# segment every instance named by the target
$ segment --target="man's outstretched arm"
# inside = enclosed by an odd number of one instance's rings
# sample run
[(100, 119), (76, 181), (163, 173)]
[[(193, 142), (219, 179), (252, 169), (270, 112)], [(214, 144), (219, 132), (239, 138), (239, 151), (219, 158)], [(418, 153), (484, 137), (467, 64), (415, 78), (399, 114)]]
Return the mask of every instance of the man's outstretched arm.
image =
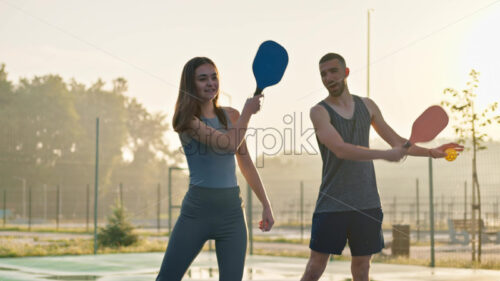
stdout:
[(384, 159), (390, 161), (399, 161), (404, 155), (404, 148), (399, 147), (388, 150), (384, 150), (370, 149), (366, 147), (354, 145), (343, 141), (342, 137), (330, 122), (330, 118), (327, 111), (321, 105), (317, 105), (310, 109), (310, 117), (314, 127), (317, 136), (320, 142), (323, 144), (339, 158), (350, 160), (364, 161), (378, 159)]
[[(380, 110), (373, 100), (366, 98), (362, 98), (368, 108), (371, 114), (372, 120), (372, 125), (381, 138), (385, 140), (391, 147), (402, 147), (408, 140), (398, 135), (387, 123), (384, 119)], [(463, 147), (455, 143), (449, 143), (432, 149), (424, 148), (416, 145), (412, 145), (408, 150), (407, 154), (413, 156), (420, 156), (437, 158), (446, 157), (445, 149), (450, 147), (455, 149), (458, 151), (462, 151)]]

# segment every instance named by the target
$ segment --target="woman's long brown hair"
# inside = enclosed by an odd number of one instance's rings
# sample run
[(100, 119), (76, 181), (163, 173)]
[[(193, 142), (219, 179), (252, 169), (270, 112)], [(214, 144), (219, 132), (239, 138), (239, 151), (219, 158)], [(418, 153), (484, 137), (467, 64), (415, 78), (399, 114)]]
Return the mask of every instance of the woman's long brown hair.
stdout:
[[(189, 124), (193, 119), (195, 117), (200, 118), (201, 112), (201, 99), (196, 91), (195, 76), (195, 70), (200, 66), (204, 64), (209, 64), (213, 66), (218, 74), (218, 71), (213, 61), (205, 57), (195, 57), (186, 63), (183, 69), (180, 84), (179, 91), (172, 122), (174, 130), (179, 133), (189, 129)], [(218, 99), (219, 95), (217, 94), (212, 101), (214, 105), (216, 115), (218, 119), (224, 126), (227, 129), (228, 124), (226, 116), (222, 108), (218, 104)]]

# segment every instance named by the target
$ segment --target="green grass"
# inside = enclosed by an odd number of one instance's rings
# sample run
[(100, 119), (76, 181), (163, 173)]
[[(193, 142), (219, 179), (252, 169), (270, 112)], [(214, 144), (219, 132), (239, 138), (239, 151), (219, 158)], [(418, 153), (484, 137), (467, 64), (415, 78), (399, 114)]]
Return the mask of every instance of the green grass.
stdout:
[(0, 231), (6, 231), (27, 232), (52, 233), (71, 234), (93, 234), (93, 229), (86, 231), (86, 229), (80, 228), (62, 228), (56, 229), (54, 226), (53, 228), (32, 226), (31, 230), (27, 227), (11, 226), (8, 226), (4, 227), (0, 227)]
[[(493, 260), (485, 261), (480, 263), (462, 259), (455, 259), (451, 258), (445, 259), (441, 258), (436, 260), (435, 265), (437, 267), (461, 268), (478, 269), (491, 269), (500, 270), (500, 260), (491, 261)], [(405, 257), (400, 257), (386, 256), (378, 254), (373, 257), (372, 262), (377, 263), (394, 264), (415, 265), (426, 266), (430, 266), (430, 260), (424, 259), (412, 259)]]
[[(2, 237), (1, 239), (9, 243), (0, 243), (0, 257), (16, 257), (39, 256), (50, 256), (73, 255), (78, 255), (93, 254), (93, 239), (47, 239), (39, 238), (33, 239), (36, 243), (16, 242), (17, 237)], [(130, 253), (153, 252), (164, 252), (166, 246), (164, 241), (141, 239), (136, 243), (128, 247), (108, 248), (100, 248), (97, 252), (102, 254), (107, 253)]]
[[(83, 228), (61, 228), (57, 229), (54, 227), (43, 227), (31, 226), (31, 230), (27, 227), (11, 226), (5, 227), (0, 227), (0, 231), (30, 232), (37, 233), (48, 233), (71, 234), (88, 234), (93, 235), (93, 227), (88, 231)], [(148, 230), (136, 229), (138, 233), (142, 236), (151, 237), (158, 237), (169, 236), (168, 231), (162, 231), (160, 232)]]
[(253, 239), (254, 242), (276, 243), (295, 244), (309, 245), (309, 239), (305, 239), (302, 241), (299, 239), (293, 239), (280, 237), (276, 238), (271, 238), (259, 236), (254, 236)]

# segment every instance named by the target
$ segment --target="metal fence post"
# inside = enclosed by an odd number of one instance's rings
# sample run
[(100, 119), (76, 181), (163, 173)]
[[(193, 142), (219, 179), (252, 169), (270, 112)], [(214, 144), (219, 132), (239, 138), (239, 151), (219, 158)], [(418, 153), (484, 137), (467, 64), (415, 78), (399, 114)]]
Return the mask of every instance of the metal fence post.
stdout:
[(95, 180), (94, 201), (94, 256), (97, 252), (98, 245), (97, 242), (97, 235), (98, 213), (98, 173), (99, 161), (98, 163), (99, 155), (99, 118), (96, 118), (96, 147), (95, 168)]
[(60, 195), (60, 187), (61, 186), (57, 185), (56, 190), (56, 230), (60, 229), (59, 228), (60, 212), (60, 202), (61, 204)]
[(28, 193), (28, 227), (28, 231), (31, 231), (32, 219), (32, 188), (33, 187), (29, 186)]
[(304, 185), (302, 180), (300, 183), (300, 218), (301, 236), (301, 243), (303, 242), (304, 230)]
[(428, 161), (429, 173), (429, 191), (430, 223), (430, 228), (431, 250), (431, 261), (430, 265), (431, 267), (435, 267), (435, 255), (434, 224), (434, 213), (433, 182), (433, 174), (432, 163), (432, 159), (430, 156)]
[(420, 239), (420, 216), (419, 199), (419, 180), (417, 177), (416, 182), (416, 220), (417, 240), (417, 243)]
[(91, 185), (87, 184), (86, 193), (86, 232), (90, 231), (89, 230), (89, 225), (90, 207), (90, 186)]
[(160, 224), (161, 204), (161, 187), (160, 183), (158, 183), (157, 188), (157, 230), (159, 233), (161, 228)]
[(3, 225), (5, 228), (6, 224), (6, 216), (7, 210), (6, 205), (7, 192), (5, 188), (3, 191), (3, 211), (4, 209), (3, 216)]

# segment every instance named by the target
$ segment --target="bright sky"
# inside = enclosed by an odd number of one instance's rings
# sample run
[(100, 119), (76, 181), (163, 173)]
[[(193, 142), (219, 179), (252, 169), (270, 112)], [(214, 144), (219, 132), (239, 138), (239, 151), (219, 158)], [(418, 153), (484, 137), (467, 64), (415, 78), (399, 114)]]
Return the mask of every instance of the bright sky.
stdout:
[[(276, 40), (288, 50), (290, 60), (286, 73), (280, 84), (267, 89), (263, 110), (251, 120), (251, 127), (274, 127), (281, 131), (291, 127), (283, 122), (284, 115), (295, 113), (299, 123), (301, 112), (305, 128), (311, 126), (308, 115), (309, 108), (328, 95), (321, 83), (318, 68), (318, 59), (327, 52), (337, 52), (344, 56), (351, 71), (348, 83), (352, 93), (362, 96), (366, 95), (367, 28), (367, 10), (371, 8), (371, 96), (380, 107), (386, 120), (401, 135), (408, 136), (414, 119), (429, 105), (439, 103), (444, 88), (451, 87), (461, 90), (465, 87), (471, 67), (480, 70), (479, 107), (500, 100), (500, 39), (498, 35), (500, 24), (500, 1), (486, 0), (432, 0), (410, 1), (393, 0), (351, 1), (153, 1), (66, 1), (0, 0), (0, 61), (6, 64), (10, 79), (55, 73), (67, 79), (73, 78), (88, 85), (100, 78), (108, 82), (117, 77), (123, 77), (129, 81), (129, 95), (135, 97), (150, 110), (166, 112), (170, 121), (177, 93), (182, 66), (193, 56), (208, 56), (214, 60), (221, 74), (221, 90), (232, 96), (232, 106), (241, 110), (244, 100), (254, 92), (255, 85), (251, 64), (259, 44), (268, 39)], [(498, 126), (489, 133), (499, 140), (500, 134)], [(450, 125), (442, 136), (452, 136)], [(228, 97), (222, 97), (222, 104), (228, 105)], [(174, 144), (179, 144), (174, 136)]]

